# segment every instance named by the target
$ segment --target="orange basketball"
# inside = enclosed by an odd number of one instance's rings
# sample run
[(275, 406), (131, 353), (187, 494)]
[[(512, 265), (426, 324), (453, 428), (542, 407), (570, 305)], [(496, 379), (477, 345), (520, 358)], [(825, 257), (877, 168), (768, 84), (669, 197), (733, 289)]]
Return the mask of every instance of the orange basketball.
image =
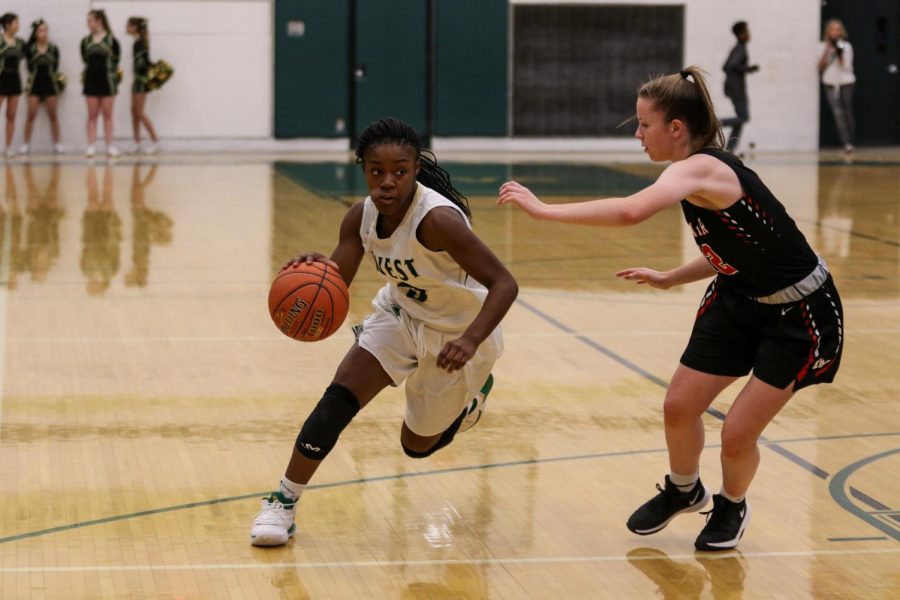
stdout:
[(270, 314), (276, 326), (286, 335), (296, 340), (310, 342), (327, 338), (339, 328), (347, 316), (349, 305), (348, 287), (335, 269), (323, 263), (313, 262), (288, 267), (279, 273), (273, 282), (268, 297), (268, 303)]

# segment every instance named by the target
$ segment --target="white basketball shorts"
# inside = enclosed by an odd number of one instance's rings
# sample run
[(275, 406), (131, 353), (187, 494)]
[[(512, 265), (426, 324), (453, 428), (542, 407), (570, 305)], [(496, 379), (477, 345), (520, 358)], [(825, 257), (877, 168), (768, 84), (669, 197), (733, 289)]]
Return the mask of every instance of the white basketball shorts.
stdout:
[(460, 370), (450, 373), (437, 366), (437, 357), (447, 341), (457, 338), (462, 332), (444, 332), (429, 328), (427, 323), (411, 317), (399, 307), (392, 311), (375, 305), (375, 311), (362, 322), (357, 344), (374, 356), (397, 387), (406, 381), (406, 425), (416, 434), (427, 437), (439, 434), (448, 428), (481, 389), (503, 349), (502, 334), (499, 327), (481, 344), (473, 357)]

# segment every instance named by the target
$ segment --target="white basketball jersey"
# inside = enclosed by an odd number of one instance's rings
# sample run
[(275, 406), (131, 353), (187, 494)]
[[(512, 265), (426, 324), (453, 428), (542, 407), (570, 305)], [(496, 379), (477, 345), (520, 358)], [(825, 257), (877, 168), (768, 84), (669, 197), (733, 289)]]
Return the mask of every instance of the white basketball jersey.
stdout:
[(376, 229), (378, 212), (370, 196), (365, 199), (360, 233), (363, 248), (372, 257), (377, 271), (386, 283), (373, 300), (373, 304), (389, 310), (396, 306), (401, 308), (411, 316), (425, 322), (428, 326), (441, 331), (462, 331), (472, 322), (481, 308), (487, 293), (486, 288), (467, 274), (446, 251), (435, 252), (423, 246), (417, 239), (417, 230), (422, 220), (429, 211), (437, 207), (451, 207), (462, 215), (471, 229), (469, 222), (460, 208), (437, 192), (419, 183), (414, 197), (401, 223), (389, 238), (379, 238)]

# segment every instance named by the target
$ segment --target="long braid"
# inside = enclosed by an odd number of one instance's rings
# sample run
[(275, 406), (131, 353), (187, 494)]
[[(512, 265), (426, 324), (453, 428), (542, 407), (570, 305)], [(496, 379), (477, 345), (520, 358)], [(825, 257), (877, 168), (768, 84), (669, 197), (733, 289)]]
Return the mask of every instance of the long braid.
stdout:
[(413, 128), (407, 124), (394, 118), (388, 117), (371, 123), (359, 136), (355, 152), (357, 164), (362, 164), (364, 155), (369, 148), (383, 144), (392, 143), (409, 146), (413, 148), (420, 166), (417, 181), (436, 191), (459, 207), (470, 220), (472, 219), (471, 211), (466, 197), (453, 187), (449, 175), (446, 170), (439, 166), (433, 153), (422, 149), (420, 138)]

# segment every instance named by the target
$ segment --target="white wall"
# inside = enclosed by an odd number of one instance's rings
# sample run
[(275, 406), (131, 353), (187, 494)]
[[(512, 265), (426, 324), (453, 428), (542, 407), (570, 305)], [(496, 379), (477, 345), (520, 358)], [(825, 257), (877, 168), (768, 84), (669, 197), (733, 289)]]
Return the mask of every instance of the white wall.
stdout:
[(819, 87), (817, 67), (821, 0), (728, 0), (691, 0), (686, 3), (686, 32), (685, 55), (686, 63), (700, 65), (710, 73), (710, 83), (718, 115), (725, 117), (734, 115), (733, 106), (723, 93), (724, 74), (721, 68), (736, 40), (730, 30), (733, 23), (740, 20), (747, 21), (752, 35), (747, 48), (751, 63), (760, 65), (760, 71), (746, 76), (751, 120), (744, 130), (741, 145), (754, 141), (759, 150), (814, 150), (818, 148), (819, 126)]
[(758, 150), (767, 151), (795, 150), (814, 150), (818, 148), (819, 88), (816, 66), (820, 21), (821, 0), (515, 0), (511, 4), (616, 4), (685, 5), (685, 66), (696, 63), (710, 74), (709, 82), (718, 114), (722, 117), (733, 116), (733, 104), (723, 95), (724, 76), (721, 67), (736, 40), (730, 30), (733, 23), (740, 20), (748, 21), (752, 38), (747, 48), (751, 62), (760, 65), (761, 70), (747, 77), (751, 121), (745, 128), (741, 144), (754, 141)]
[[(7, 0), (2, 9), (18, 14), (21, 24), (20, 36), (27, 38), (32, 20), (40, 16), (48, 21), (52, 38), (62, 51), (61, 70), (67, 75), (70, 84), (60, 101), (64, 146), (80, 148), (85, 145), (86, 109), (80, 86), (81, 61), (78, 42), (86, 33), (86, 12), (93, 8), (106, 9), (113, 32), (122, 46), (122, 65), (125, 75), (116, 101), (114, 129), (117, 140), (128, 140), (131, 136), (130, 105), (132, 38), (125, 33), (125, 22), (129, 16), (142, 16), (150, 19), (151, 59), (164, 58), (175, 66), (175, 76), (163, 89), (149, 95), (146, 109), (164, 139), (268, 138), (272, 135), (273, 91), (271, 0), (148, 0), (141, 2), (118, 0)], [(33, 144), (37, 150), (49, 147), (49, 130), (45, 118), (39, 118)], [(16, 144), (20, 144), (25, 114), (23, 102), (19, 111)]]

